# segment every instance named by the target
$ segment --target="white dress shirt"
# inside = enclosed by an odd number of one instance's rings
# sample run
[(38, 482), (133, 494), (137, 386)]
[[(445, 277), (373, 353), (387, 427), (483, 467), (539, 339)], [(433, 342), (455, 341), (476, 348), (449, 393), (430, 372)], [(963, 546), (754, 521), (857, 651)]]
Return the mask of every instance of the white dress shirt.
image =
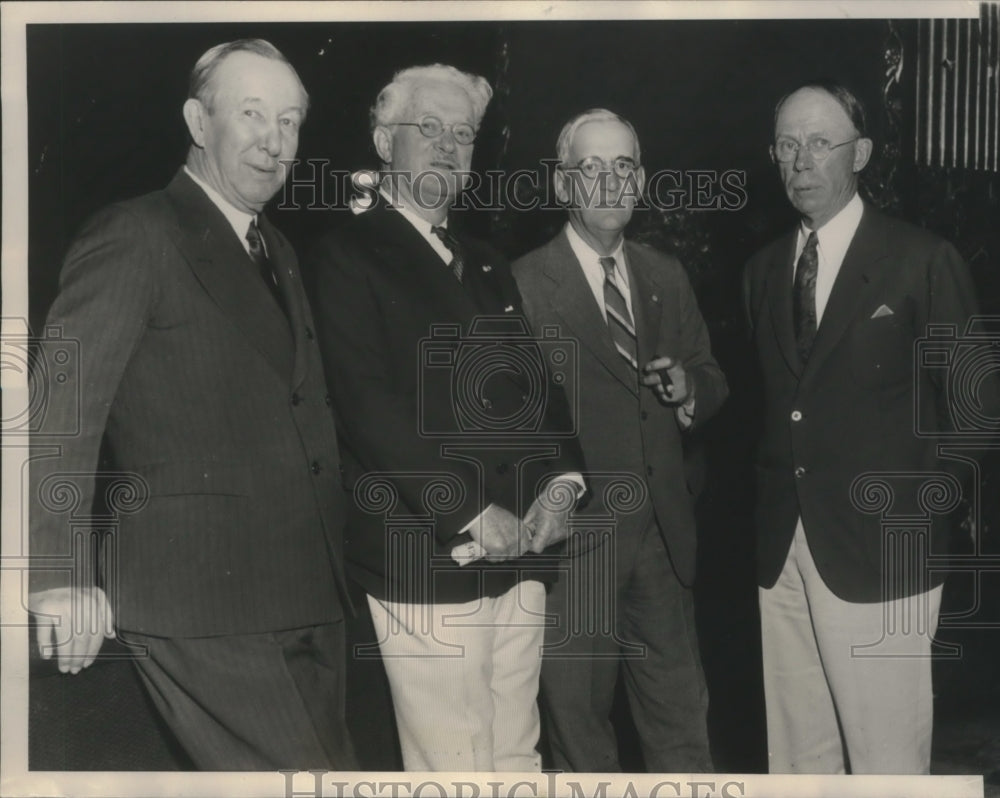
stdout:
[[(189, 177), (203, 190), (211, 201), (222, 213), (230, 224), (247, 253), (250, 254), (249, 243), (246, 238), (251, 222), (256, 220), (256, 214), (252, 215), (236, 208), (220, 194), (195, 174), (185, 165), (184, 170)], [(266, 256), (266, 246), (261, 235), (261, 240)]]
[[(604, 295), (605, 271), (599, 260), (601, 256), (586, 243), (571, 224), (567, 222), (566, 233), (571, 248), (574, 252), (604, 318), (607, 322), (607, 314)], [(625, 263), (624, 236), (610, 256), (615, 257), (615, 281), (625, 300), (634, 325), (634, 317), (629, 279)]]
[[(817, 327), (821, 321), (835, 281), (847, 251), (859, 225), (863, 211), (863, 204), (856, 192), (851, 200), (831, 219), (816, 231), (818, 242), (817, 250), (818, 262), (815, 292)], [(795, 251), (795, 261), (796, 265), (811, 231), (803, 222), (800, 226)]]
[(383, 187), (380, 191), (383, 198), (405, 218), (427, 242), (441, 258), (445, 265), (449, 265), (455, 256), (432, 230), (432, 226), (438, 226), (447, 229), (447, 218), (438, 225), (433, 225), (407, 206), (398, 198), (394, 204), (387, 191)]
[[(606, 274), (600, 262), (601, 255), (588, 245), (568, 221), (565, 227), (567, 238), (593, 294), (604, 319), (607, 323), (607, 312), (604, 293)], [(615, 257), (615, 281), (626, 302), (629, 313), (635, 327), (635, 317), (633, 312), (629, 278), (625, 262), (624, 235), (610, 256)], [(692, 424), (695, 408), (694, 387), (692, 382), (689, 387), (690, 397), (683, 405), (676, 408), (676, 417), (682, 428), (686, 429)]]

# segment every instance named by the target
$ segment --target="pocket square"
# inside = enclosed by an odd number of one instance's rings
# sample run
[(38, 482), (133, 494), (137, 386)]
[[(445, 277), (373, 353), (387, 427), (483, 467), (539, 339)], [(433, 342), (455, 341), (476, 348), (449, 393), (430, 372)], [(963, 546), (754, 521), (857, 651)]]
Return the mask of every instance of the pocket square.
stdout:
[(872, 319), (876, 319), (888, 316), (894, 315), (893, 310), (883, 303), (870, 317)]
[(514, 310), (514, 306), (512, 305), (508, 305), (504, 308), (504, 312), (513, 312)]

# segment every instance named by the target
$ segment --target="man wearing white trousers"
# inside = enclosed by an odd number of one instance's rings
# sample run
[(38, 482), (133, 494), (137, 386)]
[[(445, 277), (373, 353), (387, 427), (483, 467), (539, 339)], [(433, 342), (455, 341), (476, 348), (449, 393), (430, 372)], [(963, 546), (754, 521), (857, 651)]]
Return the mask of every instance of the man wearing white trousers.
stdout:
[[(764, 428), (757, 461), (758, 573), (770, 772), (781, 773), (925, 774), (929, 772), (932, 728), (931, 642), (937, 627), (944, 573), (927, 565), (927, 553), (947, 553), (948, 512), (961, 498), (960, 468), (939, 456), (937, 438), (955, 429), (944, 371), (919, 367), (914, 356), (934, 324), (962, 332), (977, 309), (969, 271), (954, 247), (931, 233), (880, 214), (858, 196), (858, 177), (873, 152), (861, 102), (844, 86), (822, 81), (803, 85), (778, 102), (771, 156), (801, 221), (791, 232), (753, 256), (745, 271), (745, 303), (759, 357), (765, 401)], [(996, 385), (984, 381), (979, 397), (996, 408)], [(901, 515), (911, 519), (909, 525), (892, 522)]]
[(324, 238), (313, 254), (318, 335), (345, 456), (345, 484), (355, 492), (344, 541), (349, 574), (365, 589), (391, 690), (405, 769), (421, 771), (539, 771), (537, 697), (544, 623), (545, 574), (536, 555), (567, 536), (567, 514), (583, 489), (583, 464), (564, 393), (548, 376), (540, 348), (529, 338), (518, 291), (508, 264), (493, 248), (456, 230), (447, 217), (468, 176), (476, 133), (492, 92), (485, 79), (439, 64), (403, 70), (381, 91), (372, 110), (372, 140), (385, 168), (378, 190), (363, 198), (369, 208)]

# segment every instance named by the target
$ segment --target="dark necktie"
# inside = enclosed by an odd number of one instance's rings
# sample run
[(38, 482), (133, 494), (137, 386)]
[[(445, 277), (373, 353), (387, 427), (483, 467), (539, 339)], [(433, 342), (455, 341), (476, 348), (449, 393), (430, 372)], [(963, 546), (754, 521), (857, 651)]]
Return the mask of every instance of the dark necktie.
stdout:
[(615, 276), (616, 261), (612, 256), (599, 257), (599, 262), (605, 271), (604, 296), (608, 327), (616, 348), (621, 356), (638, 372), (636, 335), (633, 321), (624, 296), (618, 286)]
[(276, 277), (266, 253), (256, 219), (252, 219), (249, 225), (246, 235), (250, 257), (258, 269), (262, 279), (284, 313), (285, 311), (284, 303)]
[(446, 227), (437, 225), (432, 225), (431, 230), (442, 242), (452, 254), (452, 260), (448, 265), (458, 281), (462, 283), (464, 267), (464, 261), (461, 244), (458, 241), (449, 231)]
[(816, 287), (818, 264), (818, 255), (817, 250), (818, 240), (816, 232), (812, 231), (797, 262), (793, 292), (793, 319), (798, 351), (803, 364), (808, 360), (817, 330)]

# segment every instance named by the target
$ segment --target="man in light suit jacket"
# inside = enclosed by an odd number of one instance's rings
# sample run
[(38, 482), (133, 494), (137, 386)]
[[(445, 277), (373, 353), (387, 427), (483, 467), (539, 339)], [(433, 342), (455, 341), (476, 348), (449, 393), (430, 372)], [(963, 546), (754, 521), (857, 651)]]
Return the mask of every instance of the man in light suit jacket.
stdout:
[[(626, 689), (648, 769), (663, 772), (711, 771), (706, 725), (707, 694), (698, 650), (691, 589), (695, 574), (696, 534), (692, 492), (685, 479), (682, 440), (716, 412), (727, 395), (726, 381), (711, 353), (708, 333), (684, 270), (676, 259), (623, 238), (644, 180), (638, 139), (632, 125), (611, 111), (596, 108), (566, 123), (558, 139), (557, 198), (569, 208), (569, 222), (556, 238), (515, 262), (513, 269), (535, 332), (551, 324), (579, 342), (578, 394), (571, 398), (594, 498), (585, 512), (592, 519), (606, 517), (610, 535), (573, 537), (570, 541), (568, 571), (550, 591), (546, 608), (557, 620), (547, 631), (541, 696), (556, 766), (566, 771), (620, 771), (610, 716), (619, 664), (624, 664)], [(639, 500), (625, 512), (615, 502), (627, 484)]]
[[(197, 766), (208, 770), (353, 769), (356, 763), (343, 719), (342, 525), (345, 513), (335, 429), (309, 310), (293, 249), (261, 212), (285, 180), (285, 162), (294, 158), (309, 99), (296, 73), (278, 50), (264, 40), (242, 40), (212, 47), (195, 65), (183, 113), (192, 141), (186, 163), (166, 189), (109, 207), (87, 222), (66, 257), (48, 323), (79, 343), (80, 363), (69, 379), (79, 390), (80, 406), (58, 382), (40, 386), (51, 400), (34, 447), (31, 518), (32, 597), (43, 657), (57, 656), (61, 671), (75, 673), (92, 663), (107, 635), (140, 648), (135, 663), (157, 709)], [(135, 491), (103, 558), (112, 568), (103, 576), (115, 609), (83, 566), (73, 518), (91, 513), (102, 445), (121, 484)], [(59, 438), (79, 412), (80, 435)], [(72, 632), (74, 612), (84, 613), (83, 631)]]
[[(955, 248), (933, 234), (882, 215), (857, 196), (858, 177), (872, 153), (862, 106), (851, 92), (835, 83), (815, 82), (795, 90), (777, 103), (772, 154), (790, 201), (802, 218), (795, 229), (754, 256), (745, 270), (745, 300), (762, 371), (765, 400), (764, 428), (758, 456), (758, 570), (770, 768), (772, 772), (927, 774), (932, 732), (931, 639), (937, 626), (944, 573), (926, 568), (926, 552), (947, 553), (948, 518), (930, 505), (921, 485), (960, 498), (957, 463), (939, 458), (937, 435), (955, 430), (946, 370), (914, 364), (931, 325), (950, 325), (955, 344), (977, 308), (969, 272)], [(929, 518), (928, 536), (901, 547), (883, 533), (878, 497), (885, 496), (884, 511), (913, 519)], [(996, 384), (985, 380), (979, 390), (985, 414), (996, 418)], [(886, 487), (863, 490), (871, 473)]]
[[(498, 252), (456, 230), (447, 217), (468, 176), (476, 133), (492, 92), (485, 79), (439, 64), (402, 70), (379, 94), (372, 111), (372, 137), (386, 171), (378, 191), (361, 198), (370, 208), (323, 238), (312, 255), (319, 339), (335, 406), (348, 483), (356, 493), (345, 536), (349, 573), (365, 588), (390, 686), (406, 770), (538, 771), (539, 722), (536, 703), (545, 595), (537, 553), (566, 536), (566, 515), (582, 488), (582, 462), (563, 393), (545, 370), (554, 347), (531, 340), (509, 266)], [(566, 489), (566, 507), (541, 492)]]

